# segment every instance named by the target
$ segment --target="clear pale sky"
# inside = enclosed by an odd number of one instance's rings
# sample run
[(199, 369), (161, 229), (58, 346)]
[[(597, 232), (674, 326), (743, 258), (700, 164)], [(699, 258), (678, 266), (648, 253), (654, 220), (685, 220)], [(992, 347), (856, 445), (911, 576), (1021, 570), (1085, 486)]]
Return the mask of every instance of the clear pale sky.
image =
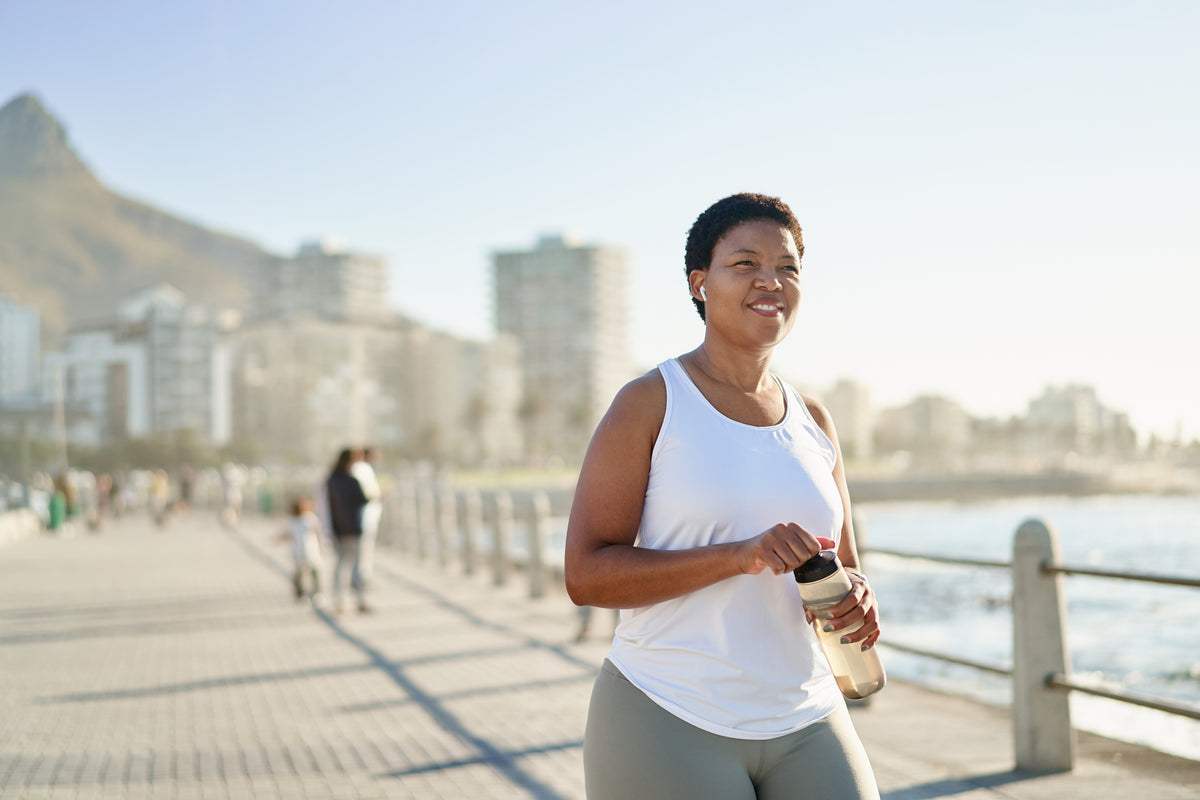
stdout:
[(77, 2), (2, 0), (0, 4), (0, 103), (31, 90), (66, 124), (74, 147), (110, 187), (207, 225), (246, 236), (276, 252), (291, 253), (301, 240), (327, 235), (390, 259), (394, 306), (437, 328), (483, 338), (492, 332), (491, 252), (531, 245), (539, 234), (566, 228), (629, 251), (633, 274), (633, 353), (642, 367), (692, 348), (703, 336), (682, 276), (682, 245), (691, 220), (712, 201), (739, 190), (778, 194), (792, 206), (806, 232), (805, 298), (797, 328), (776, 356), (776, 370), (807, 386), (824, 387), (843, 376), (868, 383), (879, 406), (899, 404), (919, 393), (945, 393), (979, 416), (1019, 413), (1046, 384), (1092, 383), (1108, 406), (1129, 412), (1139, 430), (1200, 436), (1200, 244), (1200, 3), (1188, 2), (637, 3), (329, 2)]

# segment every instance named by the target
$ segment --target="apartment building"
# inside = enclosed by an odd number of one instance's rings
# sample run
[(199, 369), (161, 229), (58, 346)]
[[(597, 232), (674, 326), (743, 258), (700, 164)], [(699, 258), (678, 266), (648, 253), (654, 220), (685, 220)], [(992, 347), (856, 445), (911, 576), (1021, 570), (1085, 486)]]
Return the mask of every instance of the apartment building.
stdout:
[(585, 244), (566, 234), (543, 237), (533, 249), (493, 253), (495, 320), (498, 332), (514, 337), (520, 346), (523, 389), (521, 413), (530, 454), (578, 460), (582, 455), (592, 432), (619, 388), (632, 377), (633, 369), (629, 352), (629, 272), (627, 255), (617, 248)]

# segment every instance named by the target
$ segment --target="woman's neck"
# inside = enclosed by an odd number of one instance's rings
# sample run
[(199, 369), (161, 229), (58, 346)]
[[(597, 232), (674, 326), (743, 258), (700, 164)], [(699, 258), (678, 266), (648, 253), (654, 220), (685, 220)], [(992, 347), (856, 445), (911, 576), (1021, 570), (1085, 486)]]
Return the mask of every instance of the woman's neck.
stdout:
[(754, 394), (765, 389), (773, 391), (774, 385), (769, 376), (769, 369), (772, 350), (755, 353), (747, 353), (730, 348), (717, 346), (707, 340), (702, 345), (684, 356), (690, 364), (714, 382), (726, 385), (746, 394)]

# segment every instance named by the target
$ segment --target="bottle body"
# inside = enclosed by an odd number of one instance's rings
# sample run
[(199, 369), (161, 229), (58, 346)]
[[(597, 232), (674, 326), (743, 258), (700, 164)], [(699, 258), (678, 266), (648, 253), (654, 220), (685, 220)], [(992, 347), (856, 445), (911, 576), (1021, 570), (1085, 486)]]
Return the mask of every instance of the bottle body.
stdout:
[[(886, 682), (886, 675), (875, 647), (862, 651), (860, 642), (841, 644), (841, 638), (861, 627), (861, 622), (841, 630), (826, 632), (822, 629), (826, 621), (821, 617), (853, 590), (850, 580), (834, 553), (823, 551), (813, 559), (822, 559), (826, 561), (815, 571), (807, 564), (796, 571), (798, 587), (806, 608), (814, 614), (813, 628), (842, 694), (849, 699), (862, 699), (883, 688)], [(828, 573), (822, 577), (810, 579), (822, 572)]]

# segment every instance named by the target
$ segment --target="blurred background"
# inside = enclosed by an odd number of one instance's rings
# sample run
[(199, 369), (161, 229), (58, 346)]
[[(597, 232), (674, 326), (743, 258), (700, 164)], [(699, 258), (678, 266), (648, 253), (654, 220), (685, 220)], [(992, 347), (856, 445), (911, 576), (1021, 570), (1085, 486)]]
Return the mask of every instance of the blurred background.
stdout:
[(792, 205), (806, 232), (805, 302), (796, 330), (777, 355), (775, 370), (831, 407), (855, 478), (1052, 474), (1078, 489), (1081, 475), (1119, 487), (1195, 489), (1200, 453), (1200, 376), (1192, 364), (1200, 280), (1192, 230), (1200, 178), (1195, 5), (1181, 2), (1136, 9), (1124, 3), (855, 5), (752, 3), (736, 8), (614, 2), (601, 10), (549, 4), (265, 3), (9, 2), (0, 13), (0, 471), (23, 480), (66, 459), (92, 469), (242, 463), (266, 466), (325, 464), (344, 442), (372, 442), (392, 459), (422, 459), (459, 467), (574, 467), (616, 388), (662, 360), (695, 347), (703, 335), (683, 282), (682, 245), (691, 220), (712, 201), (739, 190), (776, 194)]
[[(621, 384), (703, 339), (684, 279), (683, 242), (694, 217), (716, 199), (742, 190), (779, 195), (805, 228), (805, 299), (795, 331), (776, 354), (775, 371), (829, 406), (839, 430), (853, 495), (874, 544), (1003, 559), (1019, 520), (1038, 512), (1059, 521), (1067, 555), (1085, 564), (1200, 572), (1200, 370), (1196, 370), (1200, 140), (1200, 6), (1186, 2), (955, 3), (552, 3), (80, 2), (5, 0), (0, 5), (0, 509), (30, 507), (47, 523), (146, 508), (159, 516), (175, 502), (278, 512), (289, 489), (316, 485), (342, 446), (375, 446), (385, 487), (399, 476), (448, 476), (457, 486), (570, 488), (592, 430)], [(1007, 590), (952, 574), (911, 587), (911, 569), (873, 564), (896, 630), (1003, 658)], [(1172, 637), (1135, 625), (1146, 641), (1077, 658), (1080, 670), (1186, 701), (1200, 699), (1200, 664), (1185, 632), (1197, 609), (1148, 593), (1143, 612), (1180, 627)], [(1084, 593), (1072, 601), (1111, 623), (1111, 597)], [(940, 628), (927, 624), (930, 598), (948, 612)]]

